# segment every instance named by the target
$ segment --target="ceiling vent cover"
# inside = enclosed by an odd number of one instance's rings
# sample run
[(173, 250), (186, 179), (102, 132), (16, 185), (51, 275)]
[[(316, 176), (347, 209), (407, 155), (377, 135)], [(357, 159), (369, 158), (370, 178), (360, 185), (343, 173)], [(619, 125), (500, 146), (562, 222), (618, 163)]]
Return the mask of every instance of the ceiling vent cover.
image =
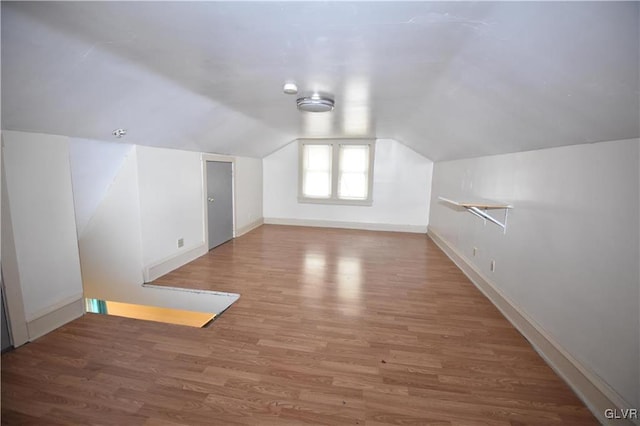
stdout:
[(333, 99), (315, 94), (309, 97), (302, 97), (297, 99), (297, 106), (299, 110), (310, 112), (328, 112), (333, 110), (335, 103)]

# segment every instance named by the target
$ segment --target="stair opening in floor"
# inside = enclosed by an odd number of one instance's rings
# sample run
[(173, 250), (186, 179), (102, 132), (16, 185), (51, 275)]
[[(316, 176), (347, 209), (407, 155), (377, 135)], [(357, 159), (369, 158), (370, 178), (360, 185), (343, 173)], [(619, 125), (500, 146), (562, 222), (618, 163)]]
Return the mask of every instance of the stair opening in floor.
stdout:
[(86, 312), (91, 313), (111, 315), (151, 321), (182, 325), (200, 328), (208, 326), (216, 317), (215, 313), (198, 312), (153, 306), (133, 304), (95, 299), (86, 298), (85, 301)]

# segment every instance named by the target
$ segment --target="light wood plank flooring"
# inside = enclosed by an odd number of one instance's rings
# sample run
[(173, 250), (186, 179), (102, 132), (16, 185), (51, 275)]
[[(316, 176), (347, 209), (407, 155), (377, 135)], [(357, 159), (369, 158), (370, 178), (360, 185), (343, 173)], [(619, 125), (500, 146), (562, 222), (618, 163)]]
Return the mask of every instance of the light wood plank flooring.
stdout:
[(222, 425), (248, 424), (273, 425), (325, 424), (334, 425), (589, 425), (598, 423), (566, 384), (549, 368), (524, 339), (425, 235), (291, 227), (266, 225), (220, 247), (154, 283), (241, 293), (240, 299), (208, 328), (203, 329), (90, 314), (2, 357), (2, 424)]

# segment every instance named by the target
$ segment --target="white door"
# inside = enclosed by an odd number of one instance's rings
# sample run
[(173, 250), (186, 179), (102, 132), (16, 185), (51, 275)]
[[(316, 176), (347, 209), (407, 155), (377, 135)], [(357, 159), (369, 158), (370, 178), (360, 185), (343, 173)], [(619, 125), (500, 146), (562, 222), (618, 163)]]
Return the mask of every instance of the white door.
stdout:
[(208, 228), (209, 250), (232, 239), (233, 235), (233, 196), (232, 163), (228, 162), (207, 161), (207, 195), (208, 217)]

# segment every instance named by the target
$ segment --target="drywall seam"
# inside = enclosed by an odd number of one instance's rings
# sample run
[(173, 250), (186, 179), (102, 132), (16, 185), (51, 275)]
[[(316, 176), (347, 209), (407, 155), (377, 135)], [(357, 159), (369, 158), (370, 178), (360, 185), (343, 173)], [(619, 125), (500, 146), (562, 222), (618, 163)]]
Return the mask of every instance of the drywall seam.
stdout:
[(238, 229), (236, 233), (236, 238), (241, 236), (259, 227), (265, 223), (263, 218), (259, 218), (259, 219), (252, 222)]
[(143, 271), (144, 275), (144, 282), (147, 283), (153, 281), (162, 276), (186, 264), (207, 253), (207, 246), (205, 242), (201, 242), (196, 245), (174, 256), (171, 256), (155, 263), (145, 266)]
[[(623, 409), (629, 408), (633, 405), (628, 403), (604, 381), (580, 363), (566, 351), (516, 304), (507, 297), (488, 279), (469, 262), (448, 242), (437, 233), (433, 228), (429, 226), (428, 235), (434, 242), (493, 304), (528, 341), (557, 374), (563, 378), (602, 424), (612, 424), (612, 420), (603, 417), (605, 410), (614, 408)], [(630, 425), (635, 424), (628, 419), (616, 419), (615, 425)]]
[(29, 340), (32, 341), (62, 326), (67, 323), (76, 319), (84, 315), (84, 301), (82, 297), (58, 308), (38, 318), (28, 322), (27, 327), (29, 331)]
[(264, 218), (264, 223), (268, 224), (298, 226), (303, 226), (327, 228), (337, 228), (363, 230), (396, 232), (423, 233), (427, 233), (427, 226), (417, 225), (392, 224), (384, 223), (367, 223), (355, 222), (333, 221), (305, 219), (281, 218)]

